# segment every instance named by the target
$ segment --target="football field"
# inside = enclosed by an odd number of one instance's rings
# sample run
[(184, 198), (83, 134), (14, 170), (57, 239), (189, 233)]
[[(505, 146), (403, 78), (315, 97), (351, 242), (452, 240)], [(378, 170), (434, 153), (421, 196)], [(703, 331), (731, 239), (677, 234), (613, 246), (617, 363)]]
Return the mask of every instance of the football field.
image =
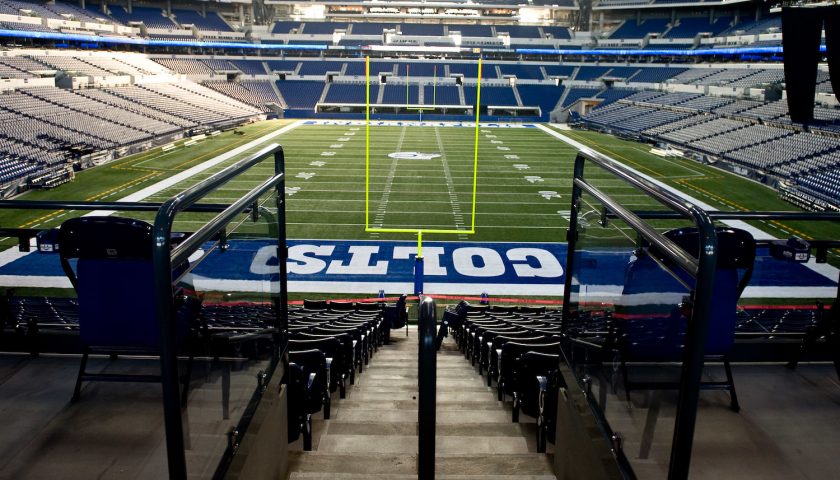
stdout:
[[(594, 132), (557, 129), (553, 126), (524, 124), (466, 124), (429, 122), (371, 123), (369, 133), (369, 168), (366, 182), (366, 124), (362, 121), (272, 121), (261, 122), (209, 137), (189, 147), (178, 141), (175, 149), (166, 152), (156, 149), (78, 173), (75, 181), (47, 191), (32, 191), (19, 198), (33, 200), (163, 201), (271, 142), (285, 147), (287, 232), (290, 240), (333, 241), (341, 251), (340, 242), (363, 241), (373, 253), (378, 241), (390, 253), (394, 241), (416, 242), (416, 231), (424, 230), (423, 242), (454, 242), (449, 249), (468, 248), (474, 242), (493, 244), (503, 257), (506, 242), (521, 248), (531, 245), (548, 250), (565, 241), (569, 215), (573, 164), (578, 149), (562, 139), (593, 148), (709, 207), (727, 210), (792, 210), (796, 208), (779, 199), (775, 191), (751, 181), (687, 159), (656, 157), (649, 146)], [(633, 247), (637, 237), (631, 229), (616, 221), (600, 226), (600, 207), (585, 195), (581, 209), (584, 246)], [(588, 163), (586, 179), (627, 207), (636, 210), (664, 209), (660, 204)], [(801, 222), (758, 222), (750, 223), (769, 237), (840, 238), (838, 226)], [(231, 203), (273, 173), (273, 159), (268, 159), (205, 198), (208, 203)], [(86, 211), (0, 211), (0, 226), (9, 227), (47, 228)], [(227, 231), (233, 237), (267, 237), (271, 228), (264, 219), (254, 223), (246, 215)], [(193, 231), (210, 218), (210, 214), (179, 214), (175, 229)], [(475, 275), (470, 283), (481, 277), (481, 260), (465, 269)], [(688, 224), (684, 222), (657, 222), (656, 227), (662, 230)], [(317, 291), (353, 291), (353, 282)], [(504, 258), (506, 273), (517, 269), (516, 258)], [(125, 215), (152, 221), (153, 213), (134, 213)], [(273, 198), (263, 198), (263, 209), (273, 212)], [(16, 244), (16, 238), (1, 239), (5, 250)], [(838, 265), (836, 252), (830, 252), (829, 262)], [(375, 292), (370, 282), (358, 290)], [(487, 285), (479, 284), (469, 291), (482, 291)], [(334, 277), (326, 275), (317, 281), (328, 282)], [(352, 247), (345, 259), (353, 260)], [(427, 233), (431, 230), (444, 230), (448, 233)], [(305, 288), (322, 288), (325, 282)], [(562, 263), (563, 253), (553, 253)], [(543, 291), (558, 292), (554, 286)]]

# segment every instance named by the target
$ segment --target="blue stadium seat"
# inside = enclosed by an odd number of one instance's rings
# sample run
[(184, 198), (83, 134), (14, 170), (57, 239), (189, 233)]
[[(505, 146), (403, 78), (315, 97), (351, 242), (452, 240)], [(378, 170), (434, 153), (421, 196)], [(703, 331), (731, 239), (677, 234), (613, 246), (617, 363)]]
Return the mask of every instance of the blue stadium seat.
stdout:
[[(627, 268), (621, 299), (616, 305), (614, 315), (617, 335), (616, 344), (620, 358), (628, 401), (631, 389), (641, 387), (646, 389), (673, 388), (673, 383), (630, 382), (626, 362), (678, 362), (682, 360), (687, 325), (693, 307), (686, 296), (681, 302), (678, 298), (688, 294), (688, 288), (694, 289), (694, 279), (674, 266), (678, 280), (659, 265), (669, 261), (653, 247), (638, 249)], [(703, 388), (727, 389), (730, 395), (732, 410), (738, 411), (739, 407), (727, 355), (734, 343), (737, 303), (751, 276), (755, 257), (755, 241), (747, 231), (720, 226), (717, 230), (718, 253), (705, 353), (707, 358), (722, 360), (726, 374), (726, 382), (703, 382)], [(696, 259), (699, 246), (699, 235), (694, 227), (669, 231), (664, 234)]]
[[(152, 226), (142, 221), (118, 217), (79, 217), (64, 222), (59, 232), (60, 257), (61, 265), (78, 294), (80, 338), (85, 347), (72, 401), (78, 401), (83, 381), (126, 381), (159, 382), (159, 375), (134, 375), (92, 374), (85, 371), (89, 353), (96, 351), (114, 354), (158, 354), (160, 342), (160, 328), (154, 291), (154, 269), (152, 259)], [(194, 325), (200, 309), (200, 303), (190, 285), (181, 283), (173, 295), (174, 331), (177, 346), (183, 344)], [(184, 380), (184, 402), (189, 380), (189, 365)], [(78, 259), (74, 270), (70, 259)], [(182, 272), (188, 265), (180, 265), (177, 269)]]

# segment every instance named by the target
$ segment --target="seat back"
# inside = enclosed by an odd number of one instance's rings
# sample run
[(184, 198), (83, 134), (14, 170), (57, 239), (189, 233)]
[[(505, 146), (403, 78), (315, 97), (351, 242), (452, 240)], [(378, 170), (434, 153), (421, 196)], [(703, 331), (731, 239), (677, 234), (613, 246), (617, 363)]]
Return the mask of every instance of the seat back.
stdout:
[(320, 311), (327, 310), (328, 306), (327, 300), (323, 300), (303, 299), (303, 308), (307, 310), (311, 310)]
[[(694, 285), (694, 279), (679, 269), (673, 268), (679, 280), (662, 268), (657, 262), (668, 264), (667, 260), (655, 247), (640, 249), (627, 268), (622, 296), (616, 307), (614, 316), (621, 336), (620, 343), (629, 359), (646, 360), (680, 360), (684, 346), (687, 323), (691, 313), (691, 304), (682, 302)], [(730, 350), (734, 342), (737, 303), (751, 276), (755, 255), (755, 242), (749, 232), (727, 227), (717, 229), (718, 247), (715, 275), (705, 354), (713, 356), (723, 355)], [(666, 232), (665, 236), (672, 240), (681, 248), (696, 258), (699, 247), (699, 236), (696, 228), (684, 228)]]
[(406, 302), (407, 296), (403, 293), (398, 299), (395, 305), (385, 305), (383, 312), (384, 318), (391, 329), (399, 329), (405, 327), (408, 321), (406, 309)]
[(527, 343), (515, 341), (508, 341), (501, 346), (501, 351), (499, 363), (500, 370), (499, 375), (509, 380), (505, 382), (505, 388), (509, 394), (516, 385), (516, 379), (520, 375), (519, 361), (524, 354), (531, 351), (539, 353), (555, 354), (559, 355), (561, 342), (549, 343)]
[[(290, 351), (289, 356), (290, 368), (299, 369), (296, 376), (302, 382), (294, 392), (290, 391), (289, 401), (290, 416), (293, 410), (295, 414), (317, 413), (322, 407), (322, 393), (327, 389), (326, 356), (321, 350), (311, 349), (312, 350)], [(316, 374), (314, 384), (308, 389), (303, 388), (313, 372)], [(294, 409), (290, 406), (294, 404)]]
[[(85, 344), (92, 347), (154, 351), (158, 349), (160, 337), (154, 288), (154, 271), (152, 259), (152, 227), (147, 223), (132, 219), (117, 217), (81, 217), (65, 221), (59, 232), (60, 259), (64, 270), (77, 292), (79, 308), (80, 337)], [(180, 342), (188, 333), (190, 321), (199, 312), (192, 304), (187, 310), (176, 314), (176, 341)], [(70, 259), (77, 259), (75, 271), (70, 263)]]

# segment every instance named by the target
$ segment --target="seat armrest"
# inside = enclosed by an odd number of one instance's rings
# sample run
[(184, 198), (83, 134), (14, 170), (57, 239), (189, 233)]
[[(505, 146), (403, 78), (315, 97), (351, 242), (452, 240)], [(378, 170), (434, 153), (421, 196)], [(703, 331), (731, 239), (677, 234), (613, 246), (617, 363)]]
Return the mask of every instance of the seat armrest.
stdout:
[(326, 388), (329, 392), (330, 385), (331, 365), (333, 361), (333, 358), (329, 357), (327, 358), (326, 359)]
[(548, 379), (543, 376), (537, 376), (536, 378), (539, 385), (539, 411), (541, 416), (544, 412), (545, 395), (546, 395), (548, 387)]
[(316, 381), (317, 373), (312, 372), (314, 373), (310, 373), (307, 383), (306, 388), (307, 391), (311, 391), (314, 385), (315, 379)]

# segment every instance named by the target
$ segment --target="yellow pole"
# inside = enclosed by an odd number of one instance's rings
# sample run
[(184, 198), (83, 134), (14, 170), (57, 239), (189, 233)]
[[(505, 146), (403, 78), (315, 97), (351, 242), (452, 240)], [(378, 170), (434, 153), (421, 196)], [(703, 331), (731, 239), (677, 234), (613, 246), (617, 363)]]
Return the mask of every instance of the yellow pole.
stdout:
[(366, 94), (366, 107), (365, 152), (365, 170), (366, 174), (365, 183), (365, 226), (366, 232), (369, 228), (369, 174), (370, 152), (370, 66), (370, 58), (369, 56), (365, 58)]
[(475, 130), (474, 155), (474, 165), (473, 188), (472, 208), (471, 233), (475, 231), (476, 211), (477, 176), (478, 155), (479, 149), (479, 122), (480, 118), (479, 114), (480, 110), (480, 93), (482, 73), (482, 58), (479, 56), (478, 63), (478, 79), (476, 95)]
[(423, 231), (418, 229), (417, 233), (418, 237), (418, 243), (417, 258), (422, 258), (422, 235)]

